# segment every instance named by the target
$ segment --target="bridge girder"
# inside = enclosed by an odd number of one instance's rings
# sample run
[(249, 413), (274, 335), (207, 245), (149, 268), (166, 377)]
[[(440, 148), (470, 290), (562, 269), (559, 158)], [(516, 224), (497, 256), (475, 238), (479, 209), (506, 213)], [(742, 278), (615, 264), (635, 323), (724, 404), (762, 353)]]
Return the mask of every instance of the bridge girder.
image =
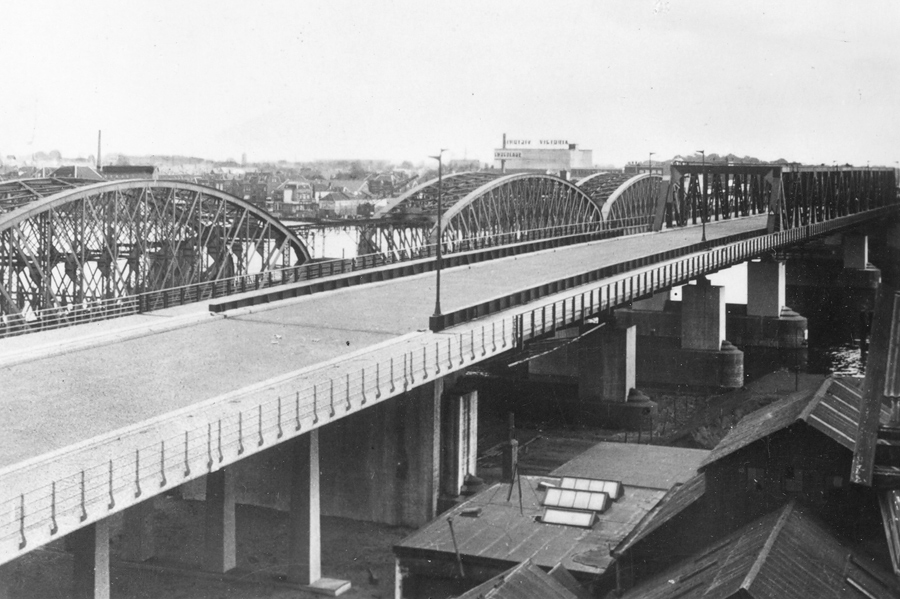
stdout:
[(42, 310), (117, 298), (242, 274), (250, 274), (306, 262), (311, 256), (300, 239), (275, 218), (251, 203), (208, 187), (179, 181), (137, 180), (103, 182), (37, 179), (8, 182), (0, 185), (0, 318), (16, 315), (27, 317)]

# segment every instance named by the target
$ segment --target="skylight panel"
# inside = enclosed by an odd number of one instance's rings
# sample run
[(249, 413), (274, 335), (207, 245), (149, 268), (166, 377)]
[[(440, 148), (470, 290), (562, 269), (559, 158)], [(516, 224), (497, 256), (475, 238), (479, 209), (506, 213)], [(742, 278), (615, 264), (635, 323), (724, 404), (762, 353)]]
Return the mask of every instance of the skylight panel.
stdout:
[(616, 500), (622, 496), (622, 486), (621, 482), (615, 481), (608, 481), (576, 477), (562, 477), (560, 485), (561, 489), (572, 489), (580, 491), (587, 491), (601, 493), (606, 493), (612, 500)]
[(549, 488), (547, 491), (543, 501), (543, 506), (571, 509), (590, 510), (598, 512), (603, 512), (608, 508), (609, 502), (609, 498), (607, 494), (602, 492), (582, 491), (577, 491), (573, 489)]
[(587, 528), (592, 527), (595, 517), (595, 512), (591, 511), (561, 509), (553, 507), (545, 507), (542, 517), (542, 522), (550, 524), (555, 524)]

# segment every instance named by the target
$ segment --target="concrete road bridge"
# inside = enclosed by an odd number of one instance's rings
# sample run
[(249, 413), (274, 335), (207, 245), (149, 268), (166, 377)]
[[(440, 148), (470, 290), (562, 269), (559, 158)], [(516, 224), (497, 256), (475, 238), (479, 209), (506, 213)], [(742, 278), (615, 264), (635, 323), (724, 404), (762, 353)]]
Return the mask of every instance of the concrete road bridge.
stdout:
[[(138, 308), (118, 319), (9, 337), (0, 342), (3, 421), (0, 431), (0, 565), (68, 534), (77, 553), (76, 582), (88, 597), (108, 594), (109, 516), (146, 508), (153, 497), (202, 478), (208, 503), (206, 569), (223, 573), (235, 565), (235, 479), (273, 472), (287, 487), (273, 494), (290, 497), (296, 582), (327, 587), (338, 583), (321, 577), (318, 526), (319, 513), (417, 526), (435, 515), (448, 450), (441, 433), (442, 403), (458, 374), (478, 363), (523, 351), (531, 344), (612, 315), (612, 311), (735, 264), (896, 216), (898, 207), (893, 171), (872, 169), (704, 168), (688, 164), (675, 167), (668, 184), (650, 176), (589, 178), (575, 184), (545, 175), (466, 175), (446, 177), (441, 186), (449, 201), (439, 232), (434, 212), (435, 181), (421, 185), (386, 207), (380, 216), (398, 230), (406, 222), (427, 223), (420, 248), (439, 241), (450, 251), (443, 275), (442, 314), (433, 316), (435, 261), (427, 251), (388, 260), (398, 245), (378, 252), (383, 257), (313, 272), (301, 239), (262, 210), (207, 188), (179, 182), (137, 181), (92, 184), (60, 180), (8, 183), (0, 189), (4, 319), (94, 299), (124, 302), (135, 296)], [(695, 334), (686, 350), (718, 363), (726, 353), (721, 289), (700, 284), (684, 311)], [(634, 329), (599, 337), (599, 353), (623, 356), (598, 369), (601, 380), (588, 381), (604, 402), (625, 404), (634, 385)], [(757, 276), (767, 317), (780, 318), (784, 271), (769, 259)], [(871, 483), (877, 470), (874, 448), (860, 459), (860, 479)], [(864, 253), (855, 241), (847, 244), (858, 263)], [(139, 517), (128, 534), (146, 534)], [(369, 450), (348, 447), (347, 439), (360, 440)]]

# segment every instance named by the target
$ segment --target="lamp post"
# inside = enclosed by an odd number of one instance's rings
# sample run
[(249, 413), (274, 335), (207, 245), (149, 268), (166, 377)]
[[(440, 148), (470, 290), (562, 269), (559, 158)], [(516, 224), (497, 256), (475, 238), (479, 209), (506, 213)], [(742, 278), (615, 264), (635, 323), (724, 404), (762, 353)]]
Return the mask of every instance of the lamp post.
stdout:
[(654, 152), (649, 152), (648, 165), (648, 175), (652, 175), (652, 156), (656, 153)]
[(702, 241), (707, 242), (706, 231), (706, 223), (708, 211), (705, 168), (705, 150), (697, 150), (701, 153), (702, 159), (702, 194), (703, 210), (701, 215), (702, 227)]
[(448, 150), (442, 148), (438, 155), (429, 157), (437, 160), (439, 165), (437, 214), (437, 223), (436, 227), (437, 231), (436, 264), (436, 299), (434, 316), (437, 317), (441, 316), (440, 293), (440, 289), (442, 258), (441, 242), (442, 232), (441, 226), (442, 208), (442, 153)]

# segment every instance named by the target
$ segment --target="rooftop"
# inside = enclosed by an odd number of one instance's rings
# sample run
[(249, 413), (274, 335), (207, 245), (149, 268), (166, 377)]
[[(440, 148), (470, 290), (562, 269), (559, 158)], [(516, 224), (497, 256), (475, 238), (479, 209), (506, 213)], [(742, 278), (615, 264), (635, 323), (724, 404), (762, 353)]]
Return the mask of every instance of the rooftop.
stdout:
[(686, 482), (696, 475), (697, 469), (710, 453), (706, 450), (606, 442), (600, 442), (550, 473), (554, 476), (571, 476), (620, 481), (630, 487), (641, 487), (668, 491), (673, 485)]
[[(529, 560), (541, 567), (548, 569), (560, 564), (572, 573), (592, 575), (604, 572), (612, 560), (608, 550), (617, 546), (665, 496), (673, 484), (686, 481), (696, 474), (696, 469), (708, 451), (617, 443), (599, 443), (546, 477), (521, 476), (520, 484), (496, 483), (406, 538), (393, 549), (398, 557), (455, 559), (454, 545), (447, 519), (451, 519), (457, 545), (464, 561), (496, 566), (509, 566)], [(623, 496), (612, 502), (607, 510), (599, 514), (590, 528), (543, 523), (539, 519), (544, 510), (543, 501), (545, 493), (539, 483), (558, 485), (562, 475), (623, 482)]]
[(705, 474), (700, 473), (683, 484), (679, 484), (672, 488), (666, 495), (625, 538), (615, 549), (616, 556), (622, 554), (701, 498), (706, 490)]
[(576, 588), (570, 588), (551, 574), (549, 574), (529, 560), (526, 561), (499, 575), (473, 588), (456, 599), (576, 599), (587, 596), (585, 591), (580, 591)]
[[(701, 464), (703, 468), (740, 449), (798, 422), (803, 422), (830, 437), (852, 452), (855, 447), (859, 418), (859, 411), (862, 399), (862, 379), (854, 377), (829, 378), (813, 393), (796, 393), (747, 415), (726, 435)], [(888, 409), (882, 405), (881, 422), (886, 425), (890, 417)]]
[(736, 598), (747, 599), (775, 597), (786, 599), (865, 597), (872, 599), (888, 599), (900, 596), (900, 584), (878, 566), (845, 547), (816, 520), (807, 514), (793, 501), (785, 506), (759, 519), (625, 593), (625, 599), (663, 599)]

